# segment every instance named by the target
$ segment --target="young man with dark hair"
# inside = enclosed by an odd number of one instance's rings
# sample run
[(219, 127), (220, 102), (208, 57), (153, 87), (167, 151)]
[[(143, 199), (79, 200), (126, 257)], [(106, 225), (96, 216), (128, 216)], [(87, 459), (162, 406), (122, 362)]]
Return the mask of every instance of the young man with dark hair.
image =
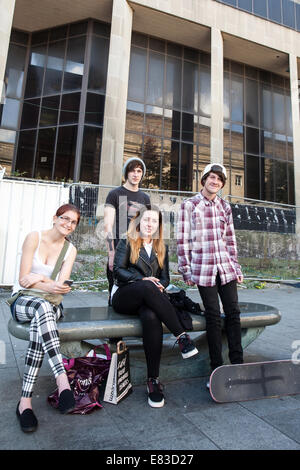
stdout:
[(201, 180), (203, 188), (197, 195), (184, 201), (178, 214), (177, 241), (178, 266), (185, 282), (190, 286), (197, 285), (205, 309), (207, 338), (212, 371), (223, 364), (222, 354), (221, 317), (219, 295), (222, 302), (225, 315), (225, 330), (228, 342), (230, 362), (234, 364), (243, 362), (243, 352), (241, 342), (240, 311), (238, 302), (237, 283), (243, 282), (243, 276), (237, 260), (237, 249), (231, 207), (224, 199), (220, 198), (217, 194), (225, 185), (227, 177), (225, 166), (218, 164), (209, 164), (204, 169)]
[(125, 184), (110, 191), (105, 201), (104, 218), (104, 229), (108, 250), (107, 276), (109, 284), (109, 294), (113, 285), (113, 278), (112, 271), (116, 246), (121, 238), (126, 238), (126, 234), (130, 220), (134, 217), (136, 213), (143, 205), (150, 204), (150, 197), (139, 189), (139, 185), (146, 172), (146, 167), (143, 161), (137, 157), (133, 157), (126, 161), (123, 168), (123, 176), (125, 180)]

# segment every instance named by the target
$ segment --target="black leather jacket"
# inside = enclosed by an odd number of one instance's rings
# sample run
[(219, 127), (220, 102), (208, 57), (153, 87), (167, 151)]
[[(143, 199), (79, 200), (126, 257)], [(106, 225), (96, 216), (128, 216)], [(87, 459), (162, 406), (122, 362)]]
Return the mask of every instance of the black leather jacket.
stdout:
[(157, 257), (152, 249), (150, 260), (144, 247), (141, 247), (139, 258), (135, 264), (130, 263), (130, 246), (125, 239), (121, 239), (117, 247), (115, 254), (113, 271), (114, 281), (119, 287), (135, 281), (143, 279), (145, 277), (155, 277), (159, 279), (161, 284), (166, 288), (169, 284), (170, 280), (169, 275), (168, 249), (166, 246), (166, 253), (163, 268), (160, 268)]

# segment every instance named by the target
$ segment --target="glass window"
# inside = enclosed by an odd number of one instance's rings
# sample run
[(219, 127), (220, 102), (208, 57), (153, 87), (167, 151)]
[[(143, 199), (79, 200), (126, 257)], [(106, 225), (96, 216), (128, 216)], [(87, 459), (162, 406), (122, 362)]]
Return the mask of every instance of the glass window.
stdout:
[(295, 204), (295, 195), (294, 176), (294, 168), (293, 164), (288, 163), (288, 182), (289, 200), (289, 204)]
[(31, 39), (31, 44), (33, 45), (45, 43), (48, 41), (49, 30), (42, 30), (44, 31), (39, 31), (32, 34)]
[(21, 44), (26, 45), (28, 44), (29, 34), (25, 33), (25, 32), (12, 29), (10, 38), (10, 42), (13, 42)]
[(131, 131), (143, 133), (144, 123), (144, 105), (139, 103), (128, 101), (127, 105), (126, 126), (126, 130)]
[(244, 129), (242, 125), (232, 124), (231, 127), (231, 147), (233, 151), (239, 152), (243, 152), (244, 148)]
[(201, 145), (210, 146), (210, 138), (211, 130), (210, 123), (210, 119), (199, 117), (199, 127), (198, 140)]
[(15, 170), (19, 173), (27, 177), (33, 177), (33, 166), (35, 150), (36, 131), (23, 131), (19, 133), (18, 149)]
[(38, 120), (40, 108), (40, 99), (32, 99), (30, 100), (24, 100), (23, 107), (21, 125), (21, 129), (23, 129), (36, 128), (38, 124)]
[(87, 93), (86, 110), (85, 118), (85, 122), (88, 123), (100, 126), (104, 125), (103, 124), (104, 110), (105, 99), (105, 95), (94, 94), (92, 93)]
[(165, 52), (165, 42), (166, 41), (151, 37), (149, 39), (149, 48), (152, 50), (159, 52)]
[(284, 162), (274, 160), (275, 187), (275, 201), (280, 203), (287, 204), (288, 202), (288, 185), (287, 164)]
[(66, 126), (59, 128), (55, 164), (54, 179), (59, 180), (66, 181), (73, 178), (76, 146), (77, 134), (77, 126)]
[(292, 162), (293, 162), (294, 157), (293, 154), (293, 138), (288, 136), (287, 139), (287, 144), (288, 160)]
[(89, 182), (89, 183), (98, 184), (99, 182), (100, 163), (101, 157), (101, 151), (102, 129), (97, 128), (95, 127), (85, 126), (84, 129), (83, 143), (82, 147), (81, 160), (80, 181)]
[(285, 125), (286, 121), (285, 116), (285, 98), (282, 90), (273, 90), (273, 115), (274, 127), (274, 131), (280, 133), (285, 133)]
[(40, 123), (40, 127), (57, 125), (58, 113), (59, 110), (60, 96), (58, 95), (54, 96), (52, 96), (43, 98), (41, 108)]
[(17, 129), (18, 127), (18, 122), (20, 106), (20, 101), (18, 100), (7, 98), (3, 107), (1, 121), (1, 127), (3, 127), (9, 129)]
[(164, 140), (163, 145), (163, 157), (162, 174), (161, 189), (176, 190), (178, 189), (178, 182), (179, 174), (178, 176), (179, 162), (179, 142), (172, 141), (168, 140)]
[(146, 48), (148, 44), (148, 37), (144, 35), (133, 31), (132, 33), (132, 37), (131, 39), (132, 45), (134, 45)]
[(60, 120), (60, 124), (66, 124), (77, 123), (79, 118), (79, 114), (80, 98), (81, 94), (79, 93), (70, 93), (62, 96), (61, 107)]
[(36, 154), (36, 161), (35, 168), (34, 177), (40, 179), (52, 179), (52, 172), (54, 153), (55, 142), (56, 132), (56, 127), (45, 129), (40, 130), (38, 134)]
[(44, 89), (44, 95), (49, 94), (60, 92), (61, 88), (61, 84), (64, 65), (64, 59), (66, 42), (65, 40), (59, 41), (49, 45), (48, 55), (46, 69)]
[(133, 157), (137, 157), (142, 158), (143, 148), (143, 139), (141, 134), (127, 133), (126, 131), (125, 135), (124, 148), (124, 156), (126, 160), (129, 158)]
[(87, 22), (85, 21), (86, 22), (81, 22), (70, 24), (69, 35), (69, 36), (73, 36), (77, 35), (84, 34), (87, 32)]
[(11, 130), (1, 129), (0, 130), (0, 165), (1, 165), (6, 168), (6, 172), (7, 176), (11, 171), (11, 167), (14, 153), (15, 142), (16, 138), (16, 132)]
[(181, 154), (180, 177), (180, 191), (192, 191), (193, 177), (193, 145), (184, 143), (181, 143)]
[(274, 164), (274, 160), (269, 158), (262, 158), (261, 160), (262, 170), (263, 180), (264, 184), (262, 190), (262, 198), (269, 201), (274, 201), (275, 199), (275, 185)]
[(170, 55), (177, 56), (175, 57), (181, 58), (182, 56), (182, 50), (183, 50), (182, 46), (181, 46), (177, 44), (171, 43), (167, 43), (167, 54)]
[(197, 113), (198, 111), (198, 66), (193, 63), (184, 61), (183, 80), (183, 89), (182, 110), (192, 113)]
[(286, 136), (281, 134), (274, 134), (274, 157), (277, 158), (284, 160), (288, 159), (287, 158), (287, 147)]
[(300, 4), (297, 4), (295, 5), (296, 9), (296, 25), (297, 31), (300, 31)]
[(6, 86), (6, 91), (5, 95), (9, 98), (22, 98), (22, 88), (24, 75), (24, 71), (26, 52), (26, 48), (19, 46), (11, 44), (9, 48), (6, 67), (5, 76), (4, 82)]
[(237, 0), (222, 0), (222, 2), (229, 5), (236, 6), (237, 4)]
[(252, 12), (252, 0), (238, 0), (238, 7), (241, 9), (245, 10), (249, 12)]
[(193, 142), (197, 140), (197, 135), (195, 135), (194, 122), (194, 114), (184, 113), (183, 111), (182, 116), (182, 132), (181, 136), (182, 140), (186, 141)]
[(224, 149), (231, 149), (231, 137), (230, 124), (226, 122), (224, 122), (223, 140), (223, 143)]
[(147, 169), (145, 180), (147, 187), (152, 188), (160, 188), (160, 173), (161, 151), (162, 144), (161, 139), (151, 136), (144, 136), (143, 159)]
[(268, 15), (269, 19), (276, 22), (281, 23), (281, 0), (268, 0)]
[(210, 116), (211, 114), (211, 74), (209, 69), (205, 67), (202, 67), (200, 71), (200, 83), (199, 106), (199, 111), (200, 115), (205, 116)]
[(259, 130), (254, 128), (249, 127), (245, 127), (245, 149), (246, 153), (249, 153), (259, 155)]
[(231, 88), (231, 119), (232, 121), (243, 122), (243, 79), (239, 77), (233, 76), (232, 75)]
[[(245, 197), (252, 199), (260, 199), (260, 171), (259, 167), (260, 157), (245, 155)], [(270, 199), (273, 200), (275, 199)]]
[(230, 120), (230, 81), (229, 74), (225, 73), (224, 76), (224, 83), (223, 98), (224, 102), (223, 107), (223, 117), (225, 121)]
[(165, 106), (170, 108), (181, 109), (181, 85), (182, 81), (181, 78), (182, 72), (181, 74), (182, 68), (182, 61), (176, 58), (172, 57), (167, 57), (166, 79), (165, 96)]
[(106, 88), (107, 69), (108, 63), (109, 40), (98, 36), (92, 36), (92, 45), (90, 59), (90, 68), (89, 73), (88, 88), (95, 91), (101, 92), (105, 92)]
[(292, 119), (291, 100), (291, 96), (289, 91), (287, 94), (286, 92), (285, 98), (286, 116), (287, 116), (286, 121), (286, 131), (288, 136), (292, 136), (293, 135), (292, 126)]
[(149, 56), (148, 75), (148, 80), (147, 97), (146, 102), (153, 105), (162, 106), (163, 104), (164, 77), (164, 55), (158, 54), (159, 53), (150, 52)]
[(265, 129), (272, 130), (273, 126), (273, 119), (272, 98), (272, 94), (271, 87), (268, 87), (264, 84), (261, 88), (261, 126)]
[(66, 38), (67, 32), (67, 25), (63, 25), (52, 29), (50, 30), (50, 34), (49, 41), (53, 41)]
[(267, 0), (253, 0), (253, 12), (257, 15), (264, 17), (262, 18), (267, 18)]
[(94, 33), (105, 37), (110, 38), (110, 32), (111, 28), (110, 24), (106, 23), (98, 22), (99, 21), (94, 21), (93, 24), (93, 31)]
[(259, 125), (258, 101), (258, 82), (250, 79), (245, 79), (245, 112), (246, 124), (257, 126)]
[(295, 5), (293, 1), (287, 0), (282, 0), (282, 8), (283, 24), (289, 27), (294, 28), (295, 28)]
[(66, 62), (65, 66), (64, 79), (63, 89), (66, 91), (73, 91), (81, 89), (83, 73), (84, 73), (84, 63), (85, 47), (86, 37), (84, 36), (82, 37), (70, 38), (68, 42)]
[(146, 63), (147, 51), (143, 49), (132, 47), (131, 53), (130, 64), (129, 78), (128, 91), (128, 99), (135, 101), (135, 100), (143, 102), (145, 101), (145, 95), (146, 73)]
[(274, 152), (273, 143), (273, 136), (271, 132), (267, 131), (261, 131), (261, 154), (264, 155), (268, 156), (272, 156)]
[(33, 47), (31, 53), (28, 70), (27, 77), (25, 94), (25, 98), (33, 97), (36, 96), (40, 96), (42, 91), (43, 78), (44, 74), (44, 68), (46, 60), (46, 46), (40, 46), (36, 47)]
[(160, 136), (162, 135), (163, 112), (163, 109), (158, 107), (146, 105), (145, 122), (145, 133), (148, 134)]

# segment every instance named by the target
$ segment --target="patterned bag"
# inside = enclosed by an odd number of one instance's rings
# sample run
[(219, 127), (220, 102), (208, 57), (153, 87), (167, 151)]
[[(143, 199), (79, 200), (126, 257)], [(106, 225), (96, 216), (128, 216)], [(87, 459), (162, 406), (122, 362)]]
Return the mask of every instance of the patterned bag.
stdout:
[[(76, 404), (74, 409), (70, 414), (82, 414), (82, 415), (90, 413), (97, 408), (102, 408), (102, 406), (99, 402), (99, 387), (104, 381), (108, 375), (111, 361), (111, 355), (108, 346), (105, 344), (106, 357), (101, 355), (97, 355), (94, 349), (93, 352), (93, 358), (88, 356), (84, 357), (68, 359), (64, 359), (64, 364), (72, 391), (73, 391)], [(58, 389), (48, 396), (48, 401), (54, 408), (58, 408), (58, 400), (59, 402)]]

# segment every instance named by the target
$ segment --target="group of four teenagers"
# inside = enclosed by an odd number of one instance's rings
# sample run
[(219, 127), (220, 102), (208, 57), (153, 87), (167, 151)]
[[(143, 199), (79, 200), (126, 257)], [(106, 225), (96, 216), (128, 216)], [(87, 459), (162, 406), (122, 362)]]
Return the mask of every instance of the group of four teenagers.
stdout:
[[(136, 157), (127, 160), (123, 168), (124, 184), (110, 191), (106, 199), (104, 213), (104, 229), (108, 250), (107, 276), (109, 283), (109, 304), (120, 314), (138, 315), (142, 324), (142, 336), (147, 368), (147, 385), (148, 404), (155, 409), (164, 406), (164, 390), (159, 378), (159, 372), (163, 341), (163, 323), (174, 336), (184, 360), (199, 353), (190, 337), (183, 329), (165, 291), (170, 282), (168, 255), (168, 248), (164, 242), (162, 214), (159, 208), (151, 204), (149, 196), (138, 187), (146, 173), (145, 163)], [(225, 331), (227, 336), (230, 362), (235, 364), (244, 362), (241, 341), (240, 314), (238, 303), (237, 285), (243, 278), (237, 259), (236, 242), (230, 205), (217, 195), (226, 183), (226, 168), (220, 164), (210, 164), (205, 167), (201, 177), (202, 191), (182, 203), (177, 218), (177, 245), (178, 269), (188, 287), (197, 285), (205, 310), (207, 339), (212, 370), (223, 364), (222, 354), (220, 296), (225, 314)], [(45, 353), (56, 380), (59, 394), (59, 409), (61, 413), (68, 413), (74, 408), (75, 402), (64, 367), (60, 347), (57, 322), (62, 315), (62, 304), (56, 305), (48, 300), (47, 294), (64, 295), (71, 291), (66, 282), (70, 277), (77, 251), (73, 244), (69, 243), (55, 279), (50, 278), (67, 238), (76, 228), (80, 219), (80, 212), (74, 205), (66, 204), (58, 209), (53, 219), (52, 228), (39, 232), (31, 232), (26, 238), (23, 245), (19, 276), (13, 288), (13, 295), (19, 294), (11, 306), (11, 312), (17, 322), (30, 322), (30, 339), (26, 355), (21, 397), (16, 412), (23, 432), (36, 431), (38, 421), (32, 409), (33, 390)], [(37, 289), (44, 294), (40, 295), (23, 289)], [(125, 222), (120, 221), (126, 215)]]

